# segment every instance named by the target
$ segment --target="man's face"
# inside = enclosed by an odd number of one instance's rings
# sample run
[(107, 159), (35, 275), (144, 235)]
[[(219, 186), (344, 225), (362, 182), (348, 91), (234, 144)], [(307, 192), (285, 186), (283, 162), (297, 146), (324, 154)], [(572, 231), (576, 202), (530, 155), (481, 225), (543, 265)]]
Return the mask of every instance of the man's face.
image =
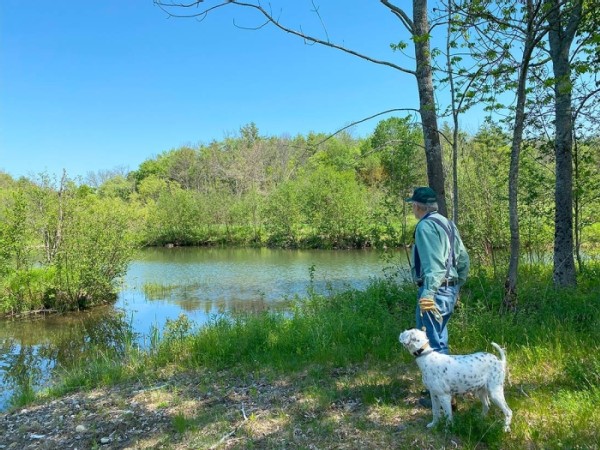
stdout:
[(412, 202), (413, 213), (416, 219), (420, 219), (419, 220), (425, 216), (427, 210), (419, 207), (415, 202)]

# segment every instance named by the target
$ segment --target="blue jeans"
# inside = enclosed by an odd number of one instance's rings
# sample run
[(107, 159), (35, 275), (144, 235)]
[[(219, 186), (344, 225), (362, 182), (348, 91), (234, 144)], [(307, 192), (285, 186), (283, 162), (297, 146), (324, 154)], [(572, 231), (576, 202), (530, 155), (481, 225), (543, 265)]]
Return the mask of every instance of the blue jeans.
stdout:
[[(442, 316), (442, 323), (439, 323), (431, 312), (424, 312), (421, 318), (421, 309), (417, 302), (416, 315), (416, 327), (422, 330), (424, 326), (432, 350), (449, 355), (447, 324), (453, 312), (458, 296), (459, 288), (456, 286), (450, 286), (442, 285), (435, 294), (434, 300)], [(423, 291), (423, 286), (418, 291), (418, 299), (420, 299)]]

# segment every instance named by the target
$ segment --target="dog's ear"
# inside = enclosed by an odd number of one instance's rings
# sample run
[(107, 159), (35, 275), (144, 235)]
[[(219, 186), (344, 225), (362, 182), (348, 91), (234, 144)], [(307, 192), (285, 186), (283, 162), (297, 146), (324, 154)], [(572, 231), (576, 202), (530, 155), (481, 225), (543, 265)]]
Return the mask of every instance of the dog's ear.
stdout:
[(399, 338), (400, 342), (410, 353), (414, 353), (418, 349), (419, 345), (417, 337), (415, 336), (414, 329), (409, 329), (400, 334)]
[(399, 336), (399, 340), (401, 344), (406, 345), (407, 343), (407, 330), (404, 330)]

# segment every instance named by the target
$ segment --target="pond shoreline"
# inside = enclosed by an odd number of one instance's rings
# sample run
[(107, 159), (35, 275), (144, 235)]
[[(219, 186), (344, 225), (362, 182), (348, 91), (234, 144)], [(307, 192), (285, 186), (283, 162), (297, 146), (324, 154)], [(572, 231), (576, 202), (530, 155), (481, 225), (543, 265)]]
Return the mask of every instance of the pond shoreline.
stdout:
[(46, 374), (56, 366), (69, 366), (94, 346), (119, 349), (123, 342), (133, 342), (142, 347), (149, 345), (153, 333), (160, 334), (168, 320), (175, 320), (183, 313), (199, 328), (226, 312), (277, 310), (286, 307), (293, 298), (306, 296), (310, 285), (311, 291), (326, 293), (351, 287), (365, 287), (372, 276), (380, 275), (385, 263), (380, 260), (378, 253), (369, 251), (295, 251), (260, 249), (204, 248), (179, 247), (172, 249), (152, 248), (140, 252), (120, 284), (117, 298), (100, 305), (72, 312), (28, 314), (0, 318), (0, 402), (0, 411), (9, 404), (12, 392), (44, 389)]

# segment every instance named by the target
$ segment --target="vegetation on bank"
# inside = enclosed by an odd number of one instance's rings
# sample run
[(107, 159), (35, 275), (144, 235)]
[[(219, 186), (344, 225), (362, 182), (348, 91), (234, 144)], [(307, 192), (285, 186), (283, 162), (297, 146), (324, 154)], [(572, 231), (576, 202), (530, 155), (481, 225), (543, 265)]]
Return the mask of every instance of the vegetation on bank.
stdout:
[(36, 182), (24, 179), (10, 183), (0, 193), (0, 313), (17, 314), (33, 311), (62, 311), (86, 308), (113, 300), (116, 296), (116, 280), (125, 273), (134, 248), (135, 217), (129, 205), (117, 198), (106, 198), (95, 195), (89, 187), (76, 185), (73, 181), (63, 177), (57, 185), (44, 176)]
[[(472, 397), (461, 400), (452, 427), (424, 433), (432, 412), (415, 405), (422, 386), (415, 360), (397, 342), (399, 332), (414, 325), (415, 292), (412, 286), (399, 286), (390, 280), (374, 280), (365, 291), (349, 291), (327, 297), (309, 293), (308, 298), (296, 300), (294, 309), (286, 313), (268, 312), (215, 318), (212, 323), (198, 330), (183, 316), (156, 333), (146, 349), (140, 349), (132, 339), (126, 347), (98, 351), (64, 369), (61, 382), (37, 398), (32, 392), (15, 398), (16, 405), (58, 396), (77, 390), (134, 382), (147, 386), (161, 385), (160, 380), (178, 380), (178, 374), (188, 373), (200, 398), (228, 398), (228, 392), (244, 392), (249, 396), (246, 405), (210, 401), (201, 408), (187, 407), (194, 399), (186, 397), (184, 386), (170, 385), (160, 394), (162, 407), (169, 411), (173, 426), (155, 439), (174, 448), (216, 448), (235, 429), (235, 448), (280, 448), (282, 440), (292, 442), (301, 433), (306, 444), (328, 449), (342, 444), (340, 430), (344, 430), (346, 443), (363, 442), (365, 448), (452, 447), (459, 448), (595, 448), (593, 443), (600, 442), (598, 402), (600, 398), (600, 306), (598, 299), (600, 265), (590, 262), (582, 272), (577, 290), (556, 291), (552, 286), (550, 268), (532, 265), (523, 270), (519, 312), (502, 312), (503, 279), (484, 269), (474, 272), (462, 292), (460, 305), (450, 323), (452, 352), (467, 353), (482, 350), (492, 351), (491, 340), (507, 348), (509, 367), (506, 397), (515, 414), (511, 434), (502, 433), (502, 415), (492, 408), (488, 417), (480, 418), (480, 402)], [(286, 400), (274, 398), (267, 392), (286, 388)], [(268, 405), (252, 405), (266, 395), (270, 398)]]
[[(135, 248), (142, 246), (183, 245), (218, 245), (332, 248), (395, 247), (411, 244), (414, 221), (403, 199), (417, 185), (426, 184), (425, 158), (421, 148), (421, 132), (409, 119), (391, 118), (380, 122), (370, 137), (357, 139), (347, 134), (286, 137), (263, 137), (253, 123), (242, 128), (239, 135), (208, 144), (170, 150), (142, 163), (135, 171), (90, 174), (86, 180), (71, 180), (65, 173), (59, 180), (46, 175), (16, 180), (0, 172), (0, 313), (15, 314), (43, 310), (74, 310), (106, 302), (114, 298), (115, 284), (125, 270)], [(509, 247), (507, 180), (509, 160), (509, 138), (495, 125), (486, 125), (473, 136), (461, 135), (461, 151), (459, 155), (459, 229), (474, 263), (499, 267), (505, 264), (498, 251)], [(521, 160), (519, 209), (523, 250), (529, 263), (543, 260), (553, 246), (553, 158), (546, 141), (526, 140)], [(576, 185), (575, 226), (577, 259), (582, 267), (585, 263), (584, 252), (599, 248), (600, 222), (595, 204), (600, 197), (599, 144), (597, 137), (578, 142), (578, 167), (574, 181)]]

